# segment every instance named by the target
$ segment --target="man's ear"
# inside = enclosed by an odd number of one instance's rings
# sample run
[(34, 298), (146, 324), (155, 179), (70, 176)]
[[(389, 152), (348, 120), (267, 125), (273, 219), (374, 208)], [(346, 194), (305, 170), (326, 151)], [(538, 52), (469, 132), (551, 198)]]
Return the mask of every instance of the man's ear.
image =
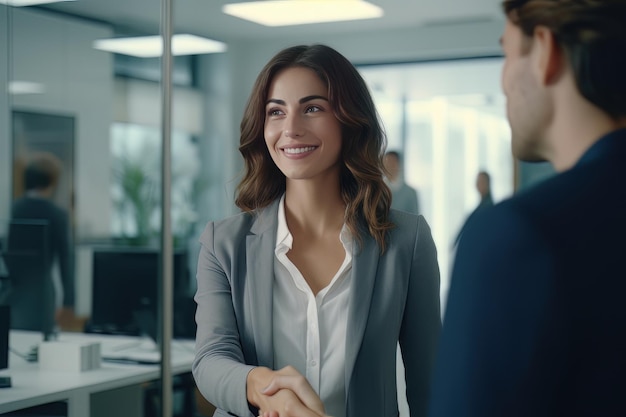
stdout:
[(537, 26), (534, 31), (533, 38), (533, 46), (535, 57), (535, 68), (540, 81), (545, 85), (549, 85), (555, 83), (560, 77), (565, 67), (565, 59), (562, 48), (557, 42), (553, 33), (546, 26)]

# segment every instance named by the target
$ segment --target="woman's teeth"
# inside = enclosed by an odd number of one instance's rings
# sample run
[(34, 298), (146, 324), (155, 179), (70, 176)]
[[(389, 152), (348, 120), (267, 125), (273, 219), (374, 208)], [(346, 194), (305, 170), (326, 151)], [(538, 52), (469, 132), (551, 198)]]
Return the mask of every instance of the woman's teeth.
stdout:
[(307, 147), (297, 148), (285, 148), (284, 151), (285, 153), (290, 154), (298, 154), (311, 151), (315, 149), (315, 147), (311, 146)]

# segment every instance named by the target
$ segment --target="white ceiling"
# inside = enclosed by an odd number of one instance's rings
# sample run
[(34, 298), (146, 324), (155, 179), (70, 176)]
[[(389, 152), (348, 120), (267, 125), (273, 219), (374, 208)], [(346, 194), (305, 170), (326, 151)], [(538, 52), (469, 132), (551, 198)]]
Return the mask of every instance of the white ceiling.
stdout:
[[(235, 0), (173, 0), (175, 33), (187, 32), (223, 41), (283, 37), (322, 34), (367, 33), (397, 29), (412, 28), (422, 25), (438, 25), (477, 21), (498, 20), (502, 18), (499, 6), (499, 0), (369, 0), (384, 9), (384, 18), (347, 22), (339, 22), (282, 27), (266, 27), (223, 14), (221, 10), (224, 4), (239, 1)], [(127, 33), (134, 31), (150, 34), (158, 34), (161, 9), (161, 0), (78, 0), (42, 6), (44, 8), (111, 23)]]
[[(268, 39), (268, 42), (282, 39), (335, 35), (349, 35), (353, 37), (363, 34), (364, 38), (372, 39), (372, 33), (414, 29), (420, 26), (449, 25), (477, 22), (502, 21), (503, 17), (500, 8), (500, 0), (368, 0), (384, 9), (384, 18), (347, 22), (339, 22), (280, 27), (267, 27), (224, 14), (221, 10), (224, 4), (242, 0), (173, 0), (175, 33), (189, 33), (207, 37), (225, 42)], [(390, 76), (388, 67), (379, 75), (376, 70), (368, 71), (368, 80), (374, 88), (390, 96), (419, 99), (427, 92), (435, 94), (448, 94), (450, 89), (460, 93), (482, 94), (486, 97), (499, 97), (499, 83), (498, 64), (488, 63), (489, 69), (481, 68), (471, 82), (465, 69), (463, 77), (443, 77), (446, 69), (434, 63), (429, 73), (439, 74), (439, 78), (431, 76), (426, 77), (432, 84), (425, 85), (419, 72), (413, 71), (408, 76), (404, 68), (398, 67), (396, 76)], [(118, 35), (149, 34), (158, 34), (160, 24), (161, 0), (78, 0), (52, 4), (40, 7), (113, 24)], [(471, 91), (453, 90), (462, 80), (467, 88), (471, 87)], [(458, 66), (450, 70), (458, 74)], [(501, 106), (499, 98), (494, 105)], [(421, 65), (425, 69), (430, 67)]]

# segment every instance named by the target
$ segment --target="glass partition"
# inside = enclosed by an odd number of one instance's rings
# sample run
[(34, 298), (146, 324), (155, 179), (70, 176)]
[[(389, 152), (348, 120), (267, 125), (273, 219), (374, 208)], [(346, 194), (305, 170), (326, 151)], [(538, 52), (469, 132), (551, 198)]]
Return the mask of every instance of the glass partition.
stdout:
[[(159, 302), (158, 292), (162, 235), (161, 225), (162, 149), (163, 84), (161, 52), (152, 53), (148, 44), (134, 51), (114, 52), (105, 46), (109, 40), (125, 37), (159, 37), (162, 0), (128, 0), (121, 7), (105, 2), (62, 2), (23, 7), (0, 5), (0, 196), (0, 219), (10, 219), (12, 203), (22, 198), (40, 197), (25, 184), (25, 173), (34, 157), (44, 152), (55, 157), (61, 167), (57, 183), (47, 200), (68, 215), (65, 229), (71, 241), (70, 262), (74, 277), (73, 315), (55, 323), (62, 331), (154, 337)], [(229, 87), (219, 80), (228, 73), (225, 56), (203, 58), (193, 55), (182, 55), (172, 58), (172, 108), (171, 177), (165, 178), (171, 185), (171, 224), (173, 284), (174, 336), (183, 341), (195, 337), (194, 275), (199, 247), (197, 240), (207, 220), (220, 218), (233, 211), (232, 195), (234, 170), (225, 154), (233, 154), (230, 108), (216, 109), (230, 94)], [(184, 377), (184, 400), (177, 394), (173, 414), (190, 413), (194, 400), (188, 389), (194, 384)], [(146, 390), (145, 414), (154, 416), (163, 397), (153, 388)], [(63, 291), (57, 291), (56, 308), (64, 307)], [(125, 314), (108, 314), (123, 304)], [(123, 10), (142, 11), (127, 14)], [(112, 273), (120, 280), (110, 279)], [(206, 117), (211, 106), (211, 118)]]
[[(119, 126), (139, 126), (156, 150), (160, 139), (161, 107), (160, 58), (132, 59), (96, 48), (98, 41), (128, 35), (160, 35), (159, 23), (133, 22), (120, 13), (119, 19), (99, 18), (91, 14), (88, 2), (77, 1), (23, 7), (0, 5), (0, 195), (0, 219), (8, 219), (16, 213), (10, 209), (18, 201), (29, 200), (45, 201), (66, 215), (67, 220), (58, 227), (67, 233), (71, 248), (67, 256), (57, 258), (49, 268), (56, 284), (54, 306), (46, 315), (62, 333), (92, 332), (93, 297), (113, 308), (124, 298), (126, 290), (110, 293), (94, 294), (95, 263), (94, 252), (103, 250), (158, 254), (160, 227), (154, 220), (160, 211), (142, 212), (132, 205), (128, 194), (120, 193), (120, 182), (130, 191), (142, 173), (131, 167), (130, 174), (119, 166), (135, 157), (132, 151), (138, 136), (133, 129)], [(34, 162), (43, 153), (53, 157), (61, 168), (50, 190), (27, 179)], [(148, 337), (153, 336), (156, 301), (154, 296), (150, 301), (151, 326), (145, 319), (138, 323), (142, 314), (126, 316), (123, 331), (105, 326), (97, 328), (103, 333), (129, 334)], [(150, 293), (157, 293), (159, 256), (140, 259), (144, 264), (141, 284), (152, 286)], [(152, 181), (154, 199), (145, 201), (158, 207), (160, 199), (161, 168), (150, 159), (150, 170), (144, 176)], [(143, 416), (162, 397), (153, 391), (148, 401), (147, 390), (142, 390), (141, 399), (132, 401)], [(190, 300), (189, 280), (186, 251), (181, 250), (180, 262), (182, 294)], [(161, 0), (127, 0), (125, 7), (139, 7), (158, 15), (161, 8)], [(185, 232), (179, 233), (181, 242), (186, 238), (189, 227), (181, 218), (190, 219), (188, 207), (177, 206), (178, 220)], [(67, 274), (58, 267), (66, 258), (70, 265), (73, 288), (59, 286)], [(23, 328), (23, 309), (12, 308), (14, 328)], [(139, 224), (150, 224), (149, 233), (134, 225), (120, 229), (119, 224), (130, 223), (129, 218), (140, 219)], [(20, 271), (8, 252), (7, 265), (9, 271)], [(178, 78), (183, 80), (190, 71), (185, 62)], [(191, 191), (187, 186), (177, 185), (186, 198)], [(41, 216), (39, 211), (31, 211), (23, 216)], [(92, 397), (92, 403), (97, 405), (103, 397)], [(184, 319), (193, 324), (193, 312)], [(133, 214), (120, 217), (120, 211)], [(191, 134), (183, 139), (192, 142)], [(98, 416), (99, 411), (93, 410), (92, 416)]]
[(13, 200), (33, 194), (34, 190), (24, 186), (23, 171), (33, 157), (43, 151), (54, 155), (61, 164), (58, 185), (51, 190), (50, 201), (68, 214), (68, 232), (74, 243), (72, 258), (75, 280), (74, 323), (67, 323), (67, 329), (80, 330), (89, 319), (92, 271), (88, 255), (91, 242), (108, 240), (111, 211), (110, 197), (106, 191), (110, 188), (111, 160), (109, 150), (110, 128), (114, 120), (114, 88), (113, 55), (93, 48), (93, 41), (114, 36), (114, 25), (79, 18), (71, 13), (72, 4), (68, 3), (63, 13), (54, 12), (42, 7), (9, 7), (9, 81), (11, 129), (8, 136), (11, 152), (4, 156), (12, 174), (11, 195)]

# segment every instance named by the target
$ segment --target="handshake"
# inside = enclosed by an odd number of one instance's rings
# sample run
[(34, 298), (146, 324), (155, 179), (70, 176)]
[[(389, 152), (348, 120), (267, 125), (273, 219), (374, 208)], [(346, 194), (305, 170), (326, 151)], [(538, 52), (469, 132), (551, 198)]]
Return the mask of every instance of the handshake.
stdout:
[(259, 417), (331, 417), (326, 415), (323, 403), (304, 376), (290, 365), (277, 371), (262, 367), (255, 368), (248, 374), (247, 385), (247, 396), (250, 403), (259, 409)]

